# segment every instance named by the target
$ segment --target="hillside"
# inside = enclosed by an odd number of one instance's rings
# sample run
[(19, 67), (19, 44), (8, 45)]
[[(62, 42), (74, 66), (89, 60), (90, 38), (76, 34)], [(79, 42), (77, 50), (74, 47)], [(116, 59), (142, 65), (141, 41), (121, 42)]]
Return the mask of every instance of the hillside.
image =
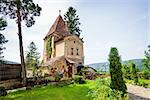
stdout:
[[(103, 71), (109, 71), (109, 69), (108, 62), (103, 62), (101, 63), (93, 63), (86, 66), (88, 66), (92, 67), (97, 70), (99, 69)], [(124, 64), (128, 63), (130, 61), (136, 62), (135, 63), (137, 67), (137, 69), (142, 70), (145, 68), (142, 66), (142, 59), (130, 59), (132, 60), (128, 60), (121, 62)]]

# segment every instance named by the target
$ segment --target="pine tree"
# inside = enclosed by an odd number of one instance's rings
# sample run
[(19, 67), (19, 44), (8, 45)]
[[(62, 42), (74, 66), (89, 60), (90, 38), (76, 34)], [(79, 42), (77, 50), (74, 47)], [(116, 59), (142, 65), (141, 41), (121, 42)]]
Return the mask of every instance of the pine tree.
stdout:
[(26, 24), (24, 24), (28, 27), (30, 27), (35, 24), (34, 16), (40, 16), (40, 13), (41, 9), (38, 4), (36, 6), (33, 2), (33, 0), (0, 0), (0, 14), (6, 17), (9, 17), (11, 19), (15, 19), (17, 24), (18, 30), (19, 41), (20, 53), (21, 64), (22, 70), (22, 81), (25, 86), (26, 84), (26, 71), (24, 59), (24, 52), (23, 48), (22, 35), (22, 31), (21, 22), (24, 20)]
[[(2, 56), (4, 48), (5, 50), (6, 48), (2, 45), (8, 42), (8, 40), (6, 40), (4, 35), (0, 33), (0, 64), (4, 62), (3, 60), (4, 56)], [(7, 25), (6, 21), (3, 20), (3, 18), (0, 18), (0, 31), (5, 29), (5, 28)]]
[(6, 49), (3, 45), (4, 44), (8, 42), (9, 41), (5, 39), (4, 35), (0, 33), (0, 65), (3, 61), (4, 56), (1, 54), (3, 54), (3, 50)]
[(76, 15), (76, 9), (72, 8), (74, 7), (69, 7), (68, 10), (64, 16), (66, 18), (64, 18), (67, 23), (69, 32), (72, 34), (74, 34), (78, 36), (79, 38), (81, 31), (81, 30), (79, 26), (81, 23), (79, 21), (79, 17), (80, 16)]
[(28, 69), (32, 69), (33, 71), (33, 76), (36, 76), (38, 68), (38, 66), (40, 62), (39, 63), (40, 54), (41, 53), (37, 52), (37, 48), (34, 42), (31, 42), (29, 46), (28, 47), (29, 51), (27, 51), (26, 56), (25, 63)]
[(109, 64), (110, 70), (111, 82), (110, 87), (113, 89), (121, 91), (124, 93), (126, 93), (127, 88), (123, 79), (123, 73), (121, 69), (122, 69), (121, 59), (120, 58), (117, 48), (113, 47), (114, 48), (111, 48), (109, 55)]
[(145, 69), (149, 69), (150, 71), (150, 44), (148, 47), (148, 51), (145, 51), (145, 57), (142, 61), (145, 68)]

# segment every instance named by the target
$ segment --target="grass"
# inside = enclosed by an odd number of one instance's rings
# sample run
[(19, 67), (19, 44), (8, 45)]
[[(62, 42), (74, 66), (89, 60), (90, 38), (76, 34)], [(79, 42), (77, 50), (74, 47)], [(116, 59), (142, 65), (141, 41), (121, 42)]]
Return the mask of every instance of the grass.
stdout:
[(87, 96), (90, 89), (91, 88), (94, 86), (94, 81), (87, 81), (87, 83), (85, 84), (75, 84), (62, 87), (52, 86), (43, 86), (40, 88), (41, 87), (34, 88), (31, 90), (24, 90), (11, 93), (10, 92), (7, 96), (3, 97), (0, 97), (0, 100), (90, 100), (90, 98), (91, 97)]

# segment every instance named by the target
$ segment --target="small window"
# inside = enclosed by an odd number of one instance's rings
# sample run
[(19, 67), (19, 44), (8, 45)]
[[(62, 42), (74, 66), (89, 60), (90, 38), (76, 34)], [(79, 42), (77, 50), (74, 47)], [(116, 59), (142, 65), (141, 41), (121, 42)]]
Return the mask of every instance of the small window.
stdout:
[(77, 55), (79, 55), (79, 52), (78, 54), (79, 49), (75, 49), (77, 50)]
[(74, 45), (76, 43), (74, 40)]
[(73, 55), (73, 48), (71, 48), (71, 55)]

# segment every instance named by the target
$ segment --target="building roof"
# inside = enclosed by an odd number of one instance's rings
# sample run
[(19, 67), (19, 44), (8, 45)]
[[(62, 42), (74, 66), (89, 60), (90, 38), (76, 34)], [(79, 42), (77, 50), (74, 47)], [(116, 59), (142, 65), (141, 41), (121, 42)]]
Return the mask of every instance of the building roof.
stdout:
[(68, 34), (66, 27), (65, 21), (63, 19), (61, 15), (59, 15), (51, 27), (49, 31), (45, 37), (44, 39), (45, 39), (52, 34), (55, 33), (62, 37), (63, 37)]
[(63, 56), (59, 56), (57, 57), (51, 58), (44, 64), (40, 66), (45, 67), (50, 67), (56, 65), (54, 64), (58, 62), (59, 61), (63, 61), (61, 60), (68, 61), (70, 63), (76, 64), (75, 63), (77, 62), (81, 60), (81, 59), (76, 58), (72, 58)]

